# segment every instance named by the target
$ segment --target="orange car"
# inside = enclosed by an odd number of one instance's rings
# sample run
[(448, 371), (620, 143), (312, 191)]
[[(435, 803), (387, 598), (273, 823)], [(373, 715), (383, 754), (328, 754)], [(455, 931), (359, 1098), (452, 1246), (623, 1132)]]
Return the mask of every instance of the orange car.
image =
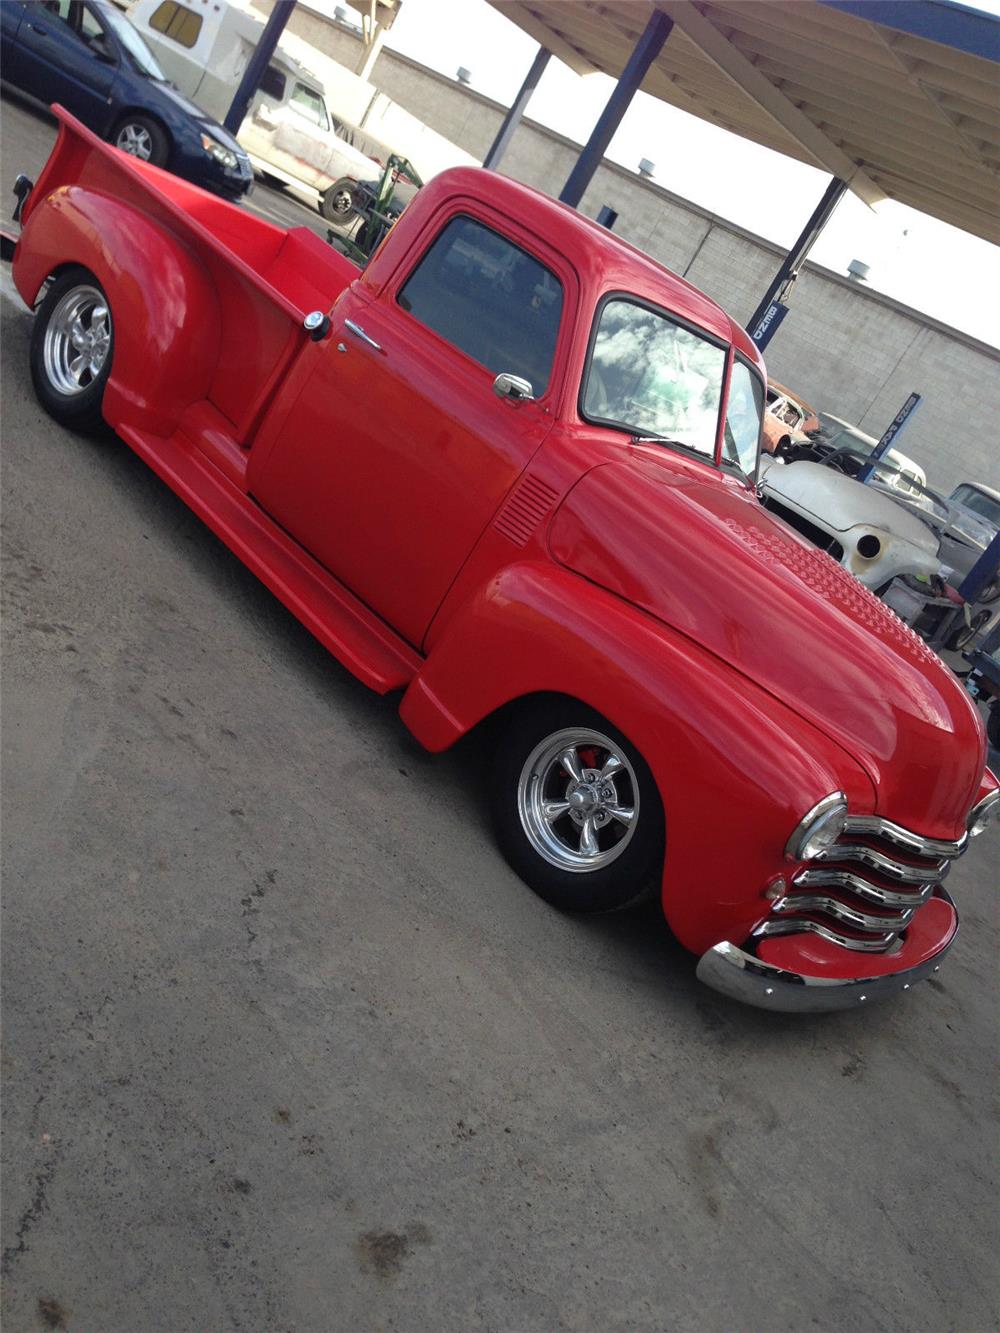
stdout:
[(772, 454), (781, 443), (808, 442), (808, 434), (820, 429), (820, 422), (816, 410), (796, 396), (788, 388), (769, 378), (767, 389), (767, 407), (763, 421), (764, 447)]

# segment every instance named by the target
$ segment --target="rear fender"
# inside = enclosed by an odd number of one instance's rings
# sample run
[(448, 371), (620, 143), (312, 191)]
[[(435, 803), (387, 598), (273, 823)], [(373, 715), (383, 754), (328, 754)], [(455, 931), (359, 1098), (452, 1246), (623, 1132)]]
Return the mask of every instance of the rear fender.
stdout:
[(36, 304), (43, 282), (57, 269), (76, 263), (93, 273), (106, 294), (112, 314), (115, 342), (113, 363), (104, 398), (103, 414), (111, 426), (134, 425), (158, 435), (170, 435), (187, 406), (205, 397), (218, 358), (221, 323), (215, 289), (203, 266), (172, 232), (132, 206), (77, 184), (58, 187), (29, 212), (11, 270), (19, 293), (29, 306)]
[(780, 703), (688, 639), (571, 572), (539, 561), (508, 566), (482, 588), (451, 618), (404, 697), (400, 715), (419, 740), (431, 750), (443, 750), (483, 720), (514, 701), (547, 692), (571, 696), (601, 713), (640, 750), (654, 775), (666, 816), (666, 846), (662, 898), (664, 912), (677, 937), (699, 953), (725, 938), (742, 941), (769, 908), (763, 894), (772, 878), (786, 869), (782, 851), (796, 823), (820, 798), (839, 788), (846, 792), (853, 810), (872, 811), (875, 797), (870, 781), (842, 749)]

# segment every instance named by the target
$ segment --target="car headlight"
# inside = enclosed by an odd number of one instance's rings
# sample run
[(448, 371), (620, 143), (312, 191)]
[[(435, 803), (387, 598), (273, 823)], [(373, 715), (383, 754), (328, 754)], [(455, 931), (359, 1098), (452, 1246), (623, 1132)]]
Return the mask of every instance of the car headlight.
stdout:
[(786, 845), (785, 854), (790, 860), (804, 861), (813, 859), (833, 845), (845, 829), (847, 814), (847, 801), (843, 792), (837, 791), (822, 799), (802, 819), (796, 827)]
[(202, 133), (199, 139), (205, 152), (216, 161), (228, 169), (236, 168), (238, 161), (236, 154), (208, 134)]
[(968, 819), (967, 830), (970, 838), (977, 836), (996, 820), (1000, 810), (1000, 789), (996, 789), (983, 798), (971, 811)]

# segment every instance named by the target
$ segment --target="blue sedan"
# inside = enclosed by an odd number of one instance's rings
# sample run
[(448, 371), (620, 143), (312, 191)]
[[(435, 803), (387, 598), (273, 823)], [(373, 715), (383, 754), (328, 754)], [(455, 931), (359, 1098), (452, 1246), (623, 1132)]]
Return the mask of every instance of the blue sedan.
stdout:
[(232, 135), (174, 88), (167, 80), (141, 36), (124, 16), (102, 0), (2, 0), (0, 7), (0, 61), (4, 82), (46, 104), (61, 103), (97, 134), (133, 155), (165, 168), (212, 191), (234, 198), (244, 195), (252, 184), (252, 168), (246, 154)]

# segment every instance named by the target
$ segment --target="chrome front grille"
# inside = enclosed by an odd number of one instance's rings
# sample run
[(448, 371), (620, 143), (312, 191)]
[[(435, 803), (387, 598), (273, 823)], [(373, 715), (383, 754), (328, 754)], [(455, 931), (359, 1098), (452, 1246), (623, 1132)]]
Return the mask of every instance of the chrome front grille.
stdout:
[(948, 872), (952, 860), (964, 852), (967, 838), (952, 841), (929, 839), (879, 817), (857, 816), (849, 818), (840, 840), (797, 873), (784, 894), (773, 903), (771, 915), (757, 930), (758, 937), (810, 932), (857, 952), (890, 952), (921, 906), (931, 897)]

